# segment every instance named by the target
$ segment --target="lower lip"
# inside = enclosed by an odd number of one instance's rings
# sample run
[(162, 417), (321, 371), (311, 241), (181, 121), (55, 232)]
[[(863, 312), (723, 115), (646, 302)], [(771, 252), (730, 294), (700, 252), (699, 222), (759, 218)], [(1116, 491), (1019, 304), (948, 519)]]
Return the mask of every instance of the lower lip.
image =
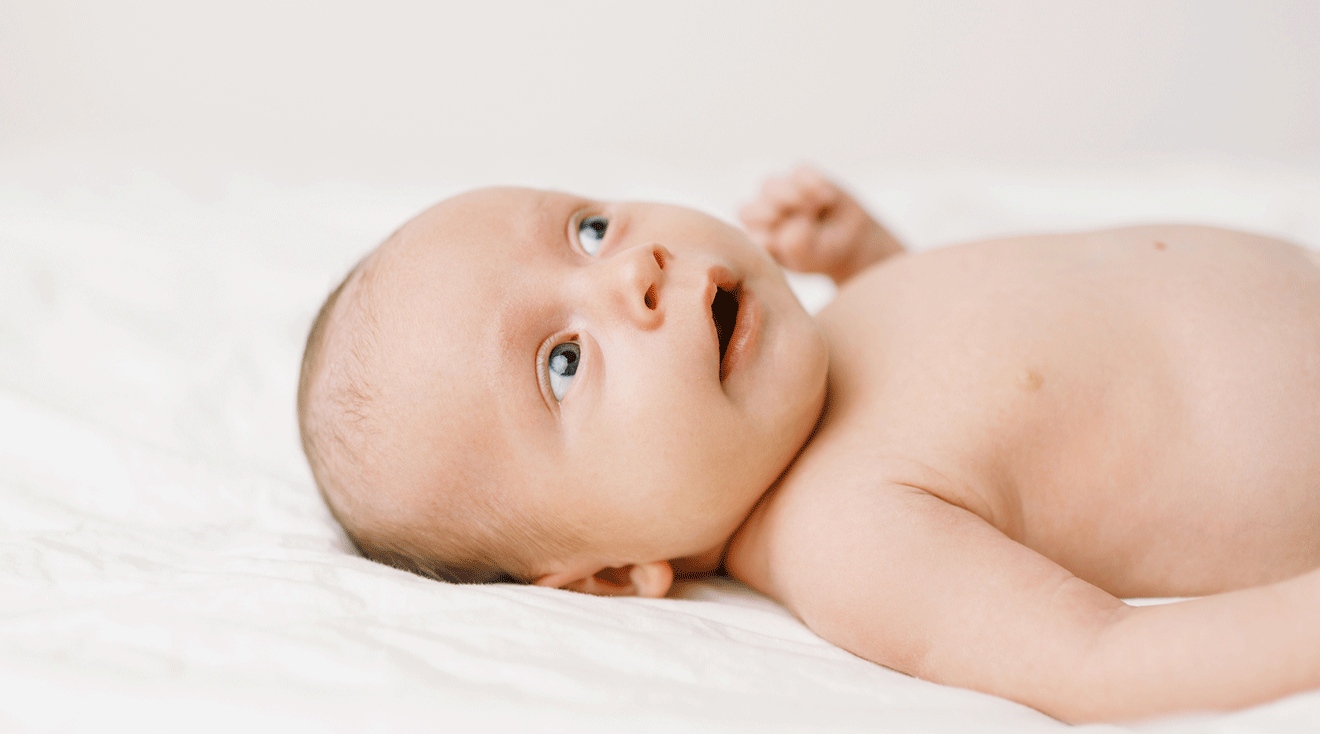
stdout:
[(734, 332), (731, 337), (725, 356), (720, 366), (720, 378), (722, 382), (737, 369), (751, 349), (758, 333), (761, 314), (759, 304), (744, 285), (739, 295), (739, 308)]

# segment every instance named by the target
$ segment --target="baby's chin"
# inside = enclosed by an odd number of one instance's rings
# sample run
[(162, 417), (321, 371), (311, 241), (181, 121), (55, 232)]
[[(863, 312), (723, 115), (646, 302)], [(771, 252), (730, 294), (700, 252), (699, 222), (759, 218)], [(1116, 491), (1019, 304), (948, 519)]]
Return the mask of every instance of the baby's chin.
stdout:
[(776, 364), (796, 365), (798, 369), (784, 384), (780, 395), (770, 402), (784, 407), (785, 411), (779, 418), (778, 433), (791, 437), (782, 448), (781, 465), (786, 467), (809, 440), (824, 413), (828, 392), (829, 350), (824, 331), (812, 316), (801, 310), (794, 316), (794, 337), (782, 345), (772, 357)]

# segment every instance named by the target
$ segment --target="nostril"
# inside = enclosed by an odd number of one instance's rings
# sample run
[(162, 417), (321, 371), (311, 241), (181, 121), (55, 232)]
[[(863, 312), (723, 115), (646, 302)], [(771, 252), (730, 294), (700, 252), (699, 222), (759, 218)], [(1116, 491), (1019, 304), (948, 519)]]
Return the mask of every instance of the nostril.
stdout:
[(653, 250), (653, 256), (657, 264), (662, 271), (665, 265), (665, 258), (663, 253), (657, 248)]
[(647, 308), (654, 311), (656, 307), (656, 289), (653, 284), (646, 292), (644, 295), (644, 302)]

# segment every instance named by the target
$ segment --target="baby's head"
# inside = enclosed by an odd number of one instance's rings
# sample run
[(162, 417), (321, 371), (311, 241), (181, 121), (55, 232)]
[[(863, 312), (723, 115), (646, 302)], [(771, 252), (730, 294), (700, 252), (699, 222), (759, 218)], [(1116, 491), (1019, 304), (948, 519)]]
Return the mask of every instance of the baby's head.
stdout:
[(596, 202), (565, 194), (522, 189), (486, 189), (444, 201), (411, 220), (362, 261), (328, 299), (311, 332), (301, 374), (298, 404), (304, 447), (318, 484), (333, 512), (367, 557), (448, 580), (481, 581), (502, 578), (601, 592), (664, 594), (676, 561), (680, 570), (713, 571), (727, 541), (808, 438), (823, 403), (827, 358), (823, 335), (792, 294), (779, 268), (737, 229), (693, 210), (656, 204)]

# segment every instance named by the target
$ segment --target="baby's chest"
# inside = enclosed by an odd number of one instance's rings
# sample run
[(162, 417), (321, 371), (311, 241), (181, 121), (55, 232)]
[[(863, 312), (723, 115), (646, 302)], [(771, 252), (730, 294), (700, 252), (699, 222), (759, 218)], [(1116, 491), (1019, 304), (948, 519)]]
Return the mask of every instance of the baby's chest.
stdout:
[[(804, 488), (851, 484), (880, 491), (895, 486), (916, 488), (970, 512), (1009, 537), (1051, 559), (1078, 576), (1120, 597), (1195, 596), (1279, 580), (1320, 566), (1320, 437), (1312, 427), (1304, 436), (1283, 437), (1262, 427), (1221, 426), (1225, 436), (1210, 448), (1183, 421), (1161, 434), (1158, 420), (1138, 419), (1125, 423), (1122, 411), (1094, 405), (1054, 422), (1004, 418), (952, 418), (944, 424), (931, 420), (929, 411), (889, 412), (886, 400), (849, 402), (845, 394), (832, 397), (839, 414), (828, 419), (788, 480)], [(877, 525), (877, 534), (891, 530)]]
[[(894, 278), (877, 278), (868, 297), (841, 299), (838, 312), (823, 314), (832, 354), (830, 417), (818, 437), (858, 473), (881, 473), (906, 460), (940, 477), (928, 491), (978, 514), (1003, 532), (1083, 575), (1129, 591), (1158, 587), (1174, 568), (1193, 568), (1191, 590), (1320, 561), (1320, 296), (1300, 289), (1291, 302), (1257, 303), (1242, 313), (1183, 283), (1168, 293), (1106, 300), (1079, 281), (1036, 290), (1031, 298), (1004, 296), (1011, 278), (996, 283), (993, 274), (980, 284), (923, 294)], [(1283, 543), (1272, 548), (1264, 526), (1282, 530)]]
[(880, 445), (932, 452), (950, 461), (968, 464), (987, 482), (1075, 486), (1086, 475), (1103, 474), (1126, 486), (1170, 470), (1200, 486), (1216, 477), (1243, 482), (1277, 464), (1315, 466), (1320, 446), (1320, 270), (1291, 246), (1269, 240), (1238, 242), (1235, 234), (1201, 228), (1155, 227), (1059, 238), (1025, 238), (906, 258), (859, 275), (821, 315), (831, 354), (831, 390), (838, 423)]

